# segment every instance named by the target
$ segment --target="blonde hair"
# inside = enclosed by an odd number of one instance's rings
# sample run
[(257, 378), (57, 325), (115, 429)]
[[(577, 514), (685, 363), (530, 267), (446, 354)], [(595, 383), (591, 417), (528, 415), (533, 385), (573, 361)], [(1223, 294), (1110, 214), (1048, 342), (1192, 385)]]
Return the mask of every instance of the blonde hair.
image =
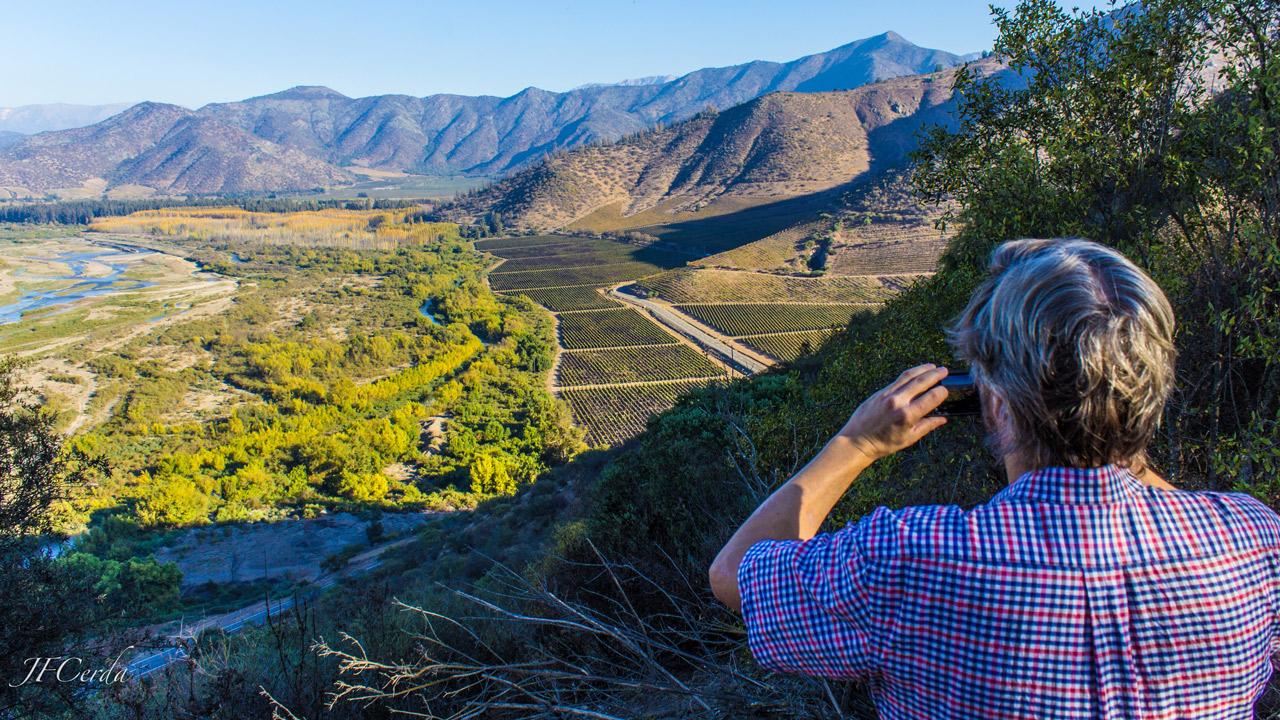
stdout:
[(1174, 382), (1173, 312), (1165, 295), (1150, 277), (1117, 251), (1084, 239), (1072, 239), (1022, 240), (1000, 244), (991, 257), (989, 277), (974, 293), (968, 305), (948, 332), (958, 357), (968, 362), (981, 392), (995, 391), (1005, 402), (1011, 423), (1007, 436), (995, 438), (1000, 453), (1017, 453), (1035, 468), (1053, 466), (1092, 467), (1108, 464), (1142, 464)]

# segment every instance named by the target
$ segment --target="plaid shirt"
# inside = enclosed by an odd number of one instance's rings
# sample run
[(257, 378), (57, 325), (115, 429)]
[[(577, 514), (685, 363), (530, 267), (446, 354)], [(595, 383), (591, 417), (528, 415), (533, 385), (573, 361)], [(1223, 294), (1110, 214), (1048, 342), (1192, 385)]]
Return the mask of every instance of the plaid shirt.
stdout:
[(1113, 466), (1093, 469), (1050, 468), (1023, 475), (986, 504), (968, 511), (950, 505), (880, 510), (840, 531), (804, 541), (761, 541), (747, 551), (738, 573), (750, 649), (761, 664), (776, 671), (868, 680), (878, 710), (885, 718), (1041, 718), (1046, 717), (1247, 718), (1271, 675), (1280, 629), (1280, 518), (1260, 502), (1241, 494), (1157, 490)]

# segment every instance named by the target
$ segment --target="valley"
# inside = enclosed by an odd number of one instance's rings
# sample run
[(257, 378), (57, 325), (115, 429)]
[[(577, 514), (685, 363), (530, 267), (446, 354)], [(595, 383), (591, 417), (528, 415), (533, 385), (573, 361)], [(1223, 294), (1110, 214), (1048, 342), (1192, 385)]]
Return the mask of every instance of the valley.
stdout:
[[(92, 573), (114, 574), (112, 563), (127, 560), (155, 568), (160, 583), (171, 566), (181, 585), (157, 594), (155, 603), (129, 600), (135, 622), (249, 604), (265, 590), (282, 594), (317, 577), (320, 568), (420, 524), (427, 513), (469, 508), (487, 497), (512, 492), (545, 469), (545, 457), (573, 453), (577, 438), (543, 387), (554, 344), (549, 320), (534, 308), (501, 302), (486, 288), (484, 259), (458, 237), (456, 225), (418, 221), (413, 211), (256, 214), (229, 208), (198, 208), (105, 219), (87, 228), (0, 227), (6, 307), (13, 320), (0, 326), (4, 350), (24, 360), (19, 379), (81, 451), (107, 462), (106, 473), (71, 497), (59, 517), (58, 531), (76, 537), (63, 556)], [(516, 421), (539, 434), (510, 434)]]

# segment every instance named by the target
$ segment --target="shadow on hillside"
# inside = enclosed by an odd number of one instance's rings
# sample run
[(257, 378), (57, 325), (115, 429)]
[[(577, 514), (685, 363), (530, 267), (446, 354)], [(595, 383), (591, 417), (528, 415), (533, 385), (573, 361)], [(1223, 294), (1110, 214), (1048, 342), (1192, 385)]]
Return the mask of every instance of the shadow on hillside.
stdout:
[(689, 250), (707, 254), (723, 252), (760, 239), (799, 223), (816, 219), (820, 213), (834, 210), (839, 206), (842, 196), (851, 189), (868, 181), (871, 174), (864, 174), (853, 181), (827, 190), (699, 219), (633, 228), (637, 231), (656, 236), (662, 240)]

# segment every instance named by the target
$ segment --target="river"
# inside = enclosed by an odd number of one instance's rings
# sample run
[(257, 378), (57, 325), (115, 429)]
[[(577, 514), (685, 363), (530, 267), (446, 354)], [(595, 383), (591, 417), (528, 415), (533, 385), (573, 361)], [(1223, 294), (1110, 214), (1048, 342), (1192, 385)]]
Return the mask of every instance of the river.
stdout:
[[(37, 282), (60, 281), (71, 281), (72, 285), (55, 288), (24, 291), (16, 301), (0, 306), (0, 324), (18, 323), (28, 312), (69, 304), (86, 298), (118, 292), (133, 291), (153, 286), (151, 281), (121, 279), (129, 265), (120, 259), (155, 252), (146, 249), (126, 250), (116, 246), (89, 251), (69, 251), (39, 259), (66, 265), (71, 273), (58, 275), (27, 275), (22, 268), (15, 271), (14, 277), (21, 280)], [(106, 265), (109, 270), (108, 274), (91, 276), (86, 274), (93, 263)]]

